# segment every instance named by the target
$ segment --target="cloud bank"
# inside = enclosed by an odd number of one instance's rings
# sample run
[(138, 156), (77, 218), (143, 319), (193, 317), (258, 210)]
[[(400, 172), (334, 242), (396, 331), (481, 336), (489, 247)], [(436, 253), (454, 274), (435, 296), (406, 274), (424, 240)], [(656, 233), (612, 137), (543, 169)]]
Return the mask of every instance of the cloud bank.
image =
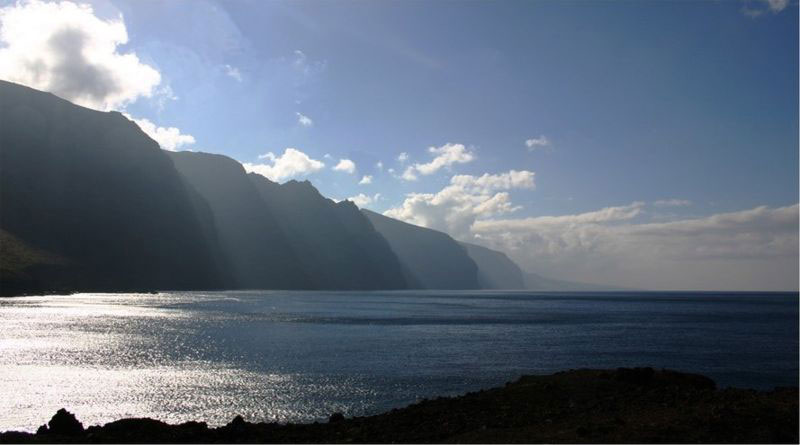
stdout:
[(798, 204), (781, 207), (761, 206), (746, 210), (691, 217), (663, 213), (664, 209), (689, 209), (693, 202), (676, 198), (658, 200), (648, 203), (641, 201), (574, 214), (517, 218), (509, 216), (521, 208), (512, 202), (510, 192), (535, 189), (534, 172), (512, 170), (504, 173), (479, 175), (454, 175), (447, 186), (434, 193), (409, 193), (401, 204), (386, 211), (385, 215), (414, 224), (443, 231), (460, 240), (474, 242), (505, 252), (525, 270), (560, 279), (645, 289), (731, 290), (785, 290), (798, 288)]
[(468, 238), (471, 225), (478, 219), (513, 212), (521, 207), (512, 205), (508, 191), (514, 189), (534, 189), (534, 172), (512, 170), (502, 174), (485, 174), (481, 176), (463, 175), (456, 175), (452, 177), (449, 185), (436, 193), (412, 193), (407, 195), (403, 203), (398, 207), (387, 210), (385, 215), (414, 224), (447, 232), (456, 237)]
[(641, 201), (623, 206), (609, 207), (596, 211), (572, 215), (508, 219), (478, 220), (470, 228), (470, 233), (482, 243), (506, 251), (527, 270), (538, 270), (561, 278), (645, 288), (720, 289), (797, 289), (798, 230), (798, 205), (774, 208), (762, 206), (747, 210), (717, 214), (700, 218), (682, 219), (665, 222), (634, 222), (634, 218), (646, 216), (648, 206)]

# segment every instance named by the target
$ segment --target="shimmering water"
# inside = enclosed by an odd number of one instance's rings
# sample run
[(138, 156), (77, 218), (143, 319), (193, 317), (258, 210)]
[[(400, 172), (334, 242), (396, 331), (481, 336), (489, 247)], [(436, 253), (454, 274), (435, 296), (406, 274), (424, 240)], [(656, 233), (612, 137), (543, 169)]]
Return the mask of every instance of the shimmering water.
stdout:
[(148, 416), (171, 422), (203, 420), (212, 425), (226, 424), (237, 412), (249, 420), (307, 421), (323, 419), (336, 410), (354, 416), (380, 412), (424, 398), (495, 386), (523, 374), (544, 373), (580, 367), (656, 366), (707, 374), (723, 385), (768, 388), (777, 385), (798, 385), (798, 294), (648, 293), (404, 292), (258, 292), (127, 294), (86, 294), (0, 299), (0, 429), (32, 430), (48, 420), (57, 409), (65, 406), (87, 424), (103, 423), (120, 418)]

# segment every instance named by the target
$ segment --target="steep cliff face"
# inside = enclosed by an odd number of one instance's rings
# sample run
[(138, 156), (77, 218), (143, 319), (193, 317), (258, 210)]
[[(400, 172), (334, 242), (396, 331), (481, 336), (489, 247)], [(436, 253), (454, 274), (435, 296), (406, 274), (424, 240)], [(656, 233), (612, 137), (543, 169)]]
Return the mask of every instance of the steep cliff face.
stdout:
[(407, 224), (357, 207), (349, 201), (337, 203), (322, 196), (308, 181), (277, 184), (257, 174), (247, 174), (240, 163), (222, 155), (188, 152), (166, 152), (122, 114), (93, 111), (27, 87), (0, 81), (0, 294), (103, 290), (107, 291), (234, 288), (239, 289), (465, 289), (518, 287), (518, 270), (504, 255), (476, 246), (462, 246), (444, 233)]
[(478, 281), (481, 288), (486, 289), (524, 289), (525, 285), (522, 271), (517, 264), (507, 257), (504, 253), (473, 244), (462, 242), (460, 244), (466, 249), (468, 254), (475, 262), (478, 267)]
[(268, 289), (320, 289), (320, 284), (315, 276), (308, 274), (290, 244), (287, 233), (281, 228), (274, 214), (264, 201), (242, 166), (234, 160), (225, 156), (204, 153), (178, 152), (169, 154), (181, 175), (200, 195), (207, 204), (210, 211), (205, 217), (211, 216), (213, 221), (204, 222), (205, 226), (216, 228), (221, 254), (227, 264), (235, 288)]
[(409, 224), (366, 210), (361, 211), (389, 243), (403, 265), (410, 284), (414, 287), (430, 289), (479, 289), (477, 264), (467, 255), (467, 250), (445, 233)]
[(278, 222), (304, 270), (313, 275), (318, 285), (326, 289), (403, 289), (407, 287), (399, 260), (386, 241), (360, 212), (354, 204), (348, 201), (337, 203), (324, 197), (307, 181), (290, 181), (284, 184), (277, 184), (258, 174), (248, 174), (249, 178)]
[(10, 287), (30, 287), (47, 292), (53, 283), (59, 283), (59, 289), (106, 290), (216, 288), (221, 280), (192, 203), (192, 193), (182, 181), (168, 156), (132, 122), (117, 112), (103, 113), (77, 106), (50, 94), (0, 80), (0, 227), (20, 244), (60, 259), (58, 264), (28, 264), (13, 284), (4, 282), (8, 274), (0, 275), (0, 285), (5, 293)]

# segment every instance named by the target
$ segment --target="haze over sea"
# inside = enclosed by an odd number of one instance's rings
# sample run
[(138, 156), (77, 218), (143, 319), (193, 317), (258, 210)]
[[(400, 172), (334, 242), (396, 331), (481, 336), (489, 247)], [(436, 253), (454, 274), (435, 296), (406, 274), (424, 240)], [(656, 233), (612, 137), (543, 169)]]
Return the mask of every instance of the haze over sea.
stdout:
[(500, 385), (523, 374), (546, 373), (581, 367), (653, 366), (706, 374), (720, 385), (759, 388), (798, 384), (798, 293), (676, 293), (662, 292), (550, 293), (479, 291), (328, 292), (234, 291), (229, 292), (164, 292), (156, 294), (83, 294), (0, 299), (0, 418), (0, 430), (32, 430), (47, 421), (58, 408), (66, 407), (87, 424), (98, 424), (126, 417), (152, 417), (172, 423), (193, 420), (220, 426), (240, 414), (248, 420), (292, 422), (323, 420), (334, 411), (355, 415), (378, 413), (420, 400)]

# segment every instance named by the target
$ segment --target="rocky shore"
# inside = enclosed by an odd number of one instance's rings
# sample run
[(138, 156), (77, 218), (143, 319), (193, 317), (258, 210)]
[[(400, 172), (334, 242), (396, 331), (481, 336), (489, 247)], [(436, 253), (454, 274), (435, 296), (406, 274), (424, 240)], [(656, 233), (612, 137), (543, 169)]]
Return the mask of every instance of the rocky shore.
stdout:
[(35, 434), (8, 431), (0, 434), (0, 443), (210, 443), (218, 442), (326, 443), (436, 443), (453, 442), (498, 443), (520, 442), (531, 443), (798, 443), (798, 387), (775, 389), (767, 392), (743, 389), (717, 389), (713, 381), (703, 376), (648, 368), (621, 368), (614, 370), (573, 370), (545, 376), (526, 376), (503, 387), (470, 393), (457, 397), (422, 401), (404, 408), (373, 416), (347, 418), (335, 412), (326, 423), (300, 424), (250, 423), (237, 416), (226, 426), (210, 429), (203, 421), (171, 425), (152, 419), (123, 419), (100, 426), (84, 427), (73, 415), (62, 409)]

